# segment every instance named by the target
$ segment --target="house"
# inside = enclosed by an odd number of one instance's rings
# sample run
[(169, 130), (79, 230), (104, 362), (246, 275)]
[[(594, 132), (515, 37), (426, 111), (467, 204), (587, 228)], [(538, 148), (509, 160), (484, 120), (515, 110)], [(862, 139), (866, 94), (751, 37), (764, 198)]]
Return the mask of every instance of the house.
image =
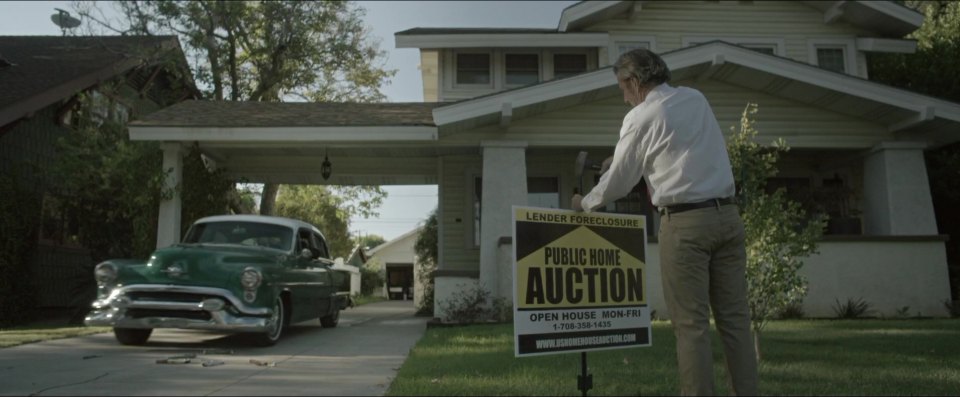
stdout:
[[(56, 143), (69, 130), (79, 94), (83, 93), (97, 99), (102, 116), (125, 120), (147, 114), (173, 102), (200, 96), (191, 79), (178, 39), (171, 36), (140, 37), (125, 36), (62, 37), (58, 36), (0, 36), (0, 174), (15, 177), (23, 186), (30, 186), (41, 210), (28, 216), (36, 221), (39, 234), (32, 265), (34, 283), (38, 288), (38, 306), (53, 308), (71, 306), (72, 280), (80, 276), (89, 277), (92, 267), (89, 251), (71, 238), (78, 233), (70, 215), (60, 212), (51, 193), (56, 187), (44, 171), (57, 160)], [(106, 83), (118, 83), (120, 87), (117, 95), (99, 89)], [(173, 56), (175, 66), (169, 69), (161, 64)], [(178, 67), (180, 72), (186, 71), (185, 78), (177, 77), (170, 71)]]
[[(881, 315), (891, 315), (903, 307), (927, 316), (947, 315), (943, 302), (950, 298), (944, 244), (948, 236), (938, 235), (924, 163), (924, 151), (960, 140), (960, 105), (869, 81), (867, 54), (877, 52), (915, 52), (916, 42), (902, 38), (922, 25), (923, 15), (894, 2), (862, 1), (812, 2), (720, 1), (588, 1), (565, 8), (555, 29), (451, 28), (415, 28), (396, 33), (397, 48), (419, 49), (425, 103), (365, 104), (277, 104), (185, 102), (144, 117), (130, 125), (131, 139), (165, 141), (171, 168), (182, 144), (193, 141), (227, 173), (256, 182), (352, 184), (438, 184), (439, 262), (435, 275), (437, 303), (449, 299), (474, 285), (481, 285), (497, 297), (512, 299), (511, 206), (532, 204), (568, 208), (574, 190), (588, 190), (599, 178), (589, 168), (580, 177), (573, 166), (580, 150), (595, 162), (612, 154), (623, 115), (627, 112), (610, 66), (619, 53), (634, 48), (648, 48), (660, 54), (672, 71), (674, 85), (695, 87), (706, 95), (722, 127), (736, 124), (747, 102), (759, 104), (759, 139), (767, 143), (782, 136), (793, 149), (782, 159), (779, 177), (770, 183), (796, 191), (844, 191), (843, 201), (824, 209), (857, 221), (838, 226), (819, 244), (819, 254), (807, 259), (803, 272), (810, 282), (804, 310), (808, 316), (832, 317), (834, 302), (863, 298)], [(607, 209), (648, 216), (647, 278), (648, 304), (662, 316), (668, 316), (662, 297), (657, 244), (658, 217), (640, 184), (632, 194)], [(175, 197), (161, 205), (160, 244), (176, 241), (179, 227)], [(329, 153), (333, 172), (326, 181), (319, 172), (325, 153)], [(439, 304), (435, 316), (446, 317)]]
[(369, 259), (366, 266), (370, 266), (378, 270), (384, 280), (382, 296), (391, 299), (414, 300), (415, 305), (419, 308), (423, 293), (420, 263), (415, 251), (415, 244), (422, 227), (420, 227), (405, 233), (368, 251)]

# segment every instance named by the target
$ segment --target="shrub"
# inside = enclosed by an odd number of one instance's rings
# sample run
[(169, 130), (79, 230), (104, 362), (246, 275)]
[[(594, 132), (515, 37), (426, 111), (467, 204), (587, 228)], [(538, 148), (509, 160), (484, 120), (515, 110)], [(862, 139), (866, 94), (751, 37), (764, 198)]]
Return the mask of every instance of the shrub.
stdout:
[(378, 270), (365, 266), (360, 266), (361, 278), (361, 295), (372, 295), (378, 293), (379, 289), (383, 287), (384, 279), (380, 275)]
[(957, 304), (959, 301), (947, 299), (943, 303), (949, 314), (951, 318), (960, 318), (960, 305)]
[(509, 322), (512, 318), (512, 302), (504, 298), (495, 298), (489, 305), (491, 294), (487, 289), (480, 285), (454, 294), (451, 298), (438, 303), (441, 310), (445, 312), (450, 322), (464, 324), (494, 321), (499, 322)]
[(861, 298), (856, 299), (848, 298), (847, 303), (841, 304), (839, 300), (836, 300), (836, 304), (833, 308), (837, 318), (846, 319), (856, 319), (871, 313), (870, 304)]
[(779, 319), (801, 319), (805, 317), (805, 313), (801, 303), (796, 303), (786, 306), (779, 314)]

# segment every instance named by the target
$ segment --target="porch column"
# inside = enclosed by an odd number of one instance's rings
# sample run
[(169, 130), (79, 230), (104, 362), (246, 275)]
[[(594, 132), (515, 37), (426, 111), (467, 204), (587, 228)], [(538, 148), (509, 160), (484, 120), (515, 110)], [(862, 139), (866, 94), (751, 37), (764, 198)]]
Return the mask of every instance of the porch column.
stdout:
[(864, 229), (867, 234), (876, 235), (934, 235), (938, 233), (924, 159), (925, 142), (884, 142), (871, 149), (864, 160)]
[(491, 298), (511, 296), (510, 291), (500, 291), (501, 278), (510, 278), (512, 269), (498, 268), (498, 244), (500, 236), (512, 236), (512, 205), (527, 205), (526, 167), (525, 154), (526, 142), (508, 141), (483, 141), (483, 166), (481, 208), (480, 271), (480, 281), (485, 289), (491, 292)]
[(167, 247), (180, 241), (181, 216), (182, 208), (181, 198), (178, 189), (182, 185), (183, 157), (181, 145), (177, 142), (166, 142), (162, 144), (163, 156), (163, 171), (166, 172), (165, 184), (164, 188), (173, 190), (171, 199), (161, 201), (159, 208), (157, 242), (157, 248)]

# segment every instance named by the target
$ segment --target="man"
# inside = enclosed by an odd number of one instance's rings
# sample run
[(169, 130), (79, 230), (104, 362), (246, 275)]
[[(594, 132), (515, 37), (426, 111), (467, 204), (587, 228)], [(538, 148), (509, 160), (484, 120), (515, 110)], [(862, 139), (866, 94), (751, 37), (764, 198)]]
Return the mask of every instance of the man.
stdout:
[(677, 353), (682, 395), (712, 395), (714, 391), (709, 316), (712, 308), (716, 324), (722, 338), (727, 366), (736, 395), (756, 395), (758, 379), (755, 351), (751, 333), (745, 274), (746, 261), (743, 224), (733, 200), (735, 192), (733, 176), (723, 137), (716, 118), (702, 93), (690, 88), (669, 86), (670, 72), (661, 58), (651, 51), (639, 49), (621, 55), (613, 69), (626, 102), (633, 107), (624, 118), (614, 154), (596, 186), (585, 196), (575, 195), (572, 200), (573, 209), (588, 212), (626, 195), (644, 176), (648, 182), (653, 204), (659, 208), (661, 223), (659, 234), (660, 256), (664, 295), (677, 340)]

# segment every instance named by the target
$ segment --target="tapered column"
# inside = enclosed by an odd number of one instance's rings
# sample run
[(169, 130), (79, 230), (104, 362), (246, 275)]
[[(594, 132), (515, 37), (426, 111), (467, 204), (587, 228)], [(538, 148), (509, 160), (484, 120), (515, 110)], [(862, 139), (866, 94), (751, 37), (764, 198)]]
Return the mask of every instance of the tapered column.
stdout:
[(525, 156), (526, 142), (508, 141), (483, 141), (482, 145), (483, 149), (483, 168), (481, 206), (480, 281), (485, 289), (491, 292), (491, 298), (510, 297), (510, 291), (500, 291), (501, 277), (511, 277), (511, 269), (498, 267), (498, 244), (500, 236), (512, 236), (512, 205), (527, 205), (526, 164)]
[(926, 144), (917, 142), (885, 142), (874, 147), (864, 160), (864, 229), (868, 235), (934, 235), (938, 233), (923, 152)]
[(183, 152), (180, 143), (164, 143), (162, 147), (163, 153), (163, 170), (166, 174), (164, 188), (172, 191), (172, 196), (168, 199), (160, 201), (157, 240), (157, 248), (163, 248), (179, 242), (180, 237), (182, 205), (179, 190), (183, 177)]

